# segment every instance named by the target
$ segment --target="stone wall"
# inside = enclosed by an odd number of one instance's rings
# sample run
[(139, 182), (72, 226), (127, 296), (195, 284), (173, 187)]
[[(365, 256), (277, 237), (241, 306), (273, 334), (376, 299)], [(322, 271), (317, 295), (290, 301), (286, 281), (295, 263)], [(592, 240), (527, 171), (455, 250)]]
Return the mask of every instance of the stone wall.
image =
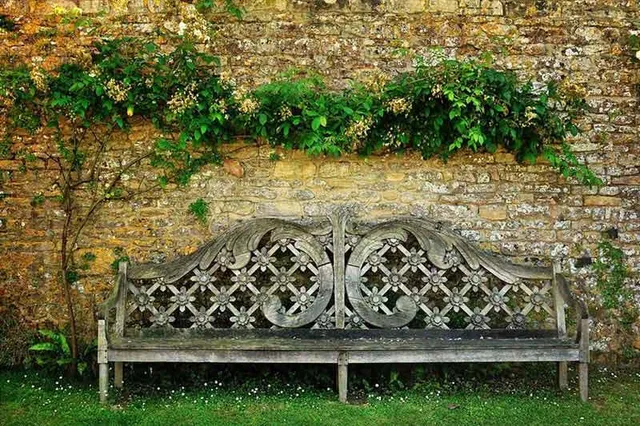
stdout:
[[(161, 259), (188, 252), (240, 219), (268, 216), (301, 217), (323, 214), (331, 206), (349, 204), (364, 218), (414, 215), (447, 222), (456, 230), (484, 246), (518, 258), (561, 258), (564, 269), (582, 276), (589, 268), (575, 268), (575, 259), (593, 255), (604, 231), (617, 236), (615, 243), (623, 248), (635, 273), (640, 272), (640, 169), (638, 135), (638, 66), (628, 42), (640, 15), (635, 1), (607, 0), (536, 1), (442, 0), (260, 0), (246, 3), (248, 13), (241, 22), (222, 14), (208, 16), (219, 32), (208, 48), (220, 56), (225, 68), (231, 70), (241, 84), (256, 85), (291, 67), (314, 69), (324, 75), (331, 86), (339, 88), (363, 72), (380, 69), (390, 74), (411, 68), (411, 59), (398, 52), (427, 55), (432, 47), (441, 45), (449, 56), (476, 56), (485, 51), (494, 52), (498, 66), (516, 70), (521, 76), (538, 81), (566, 78), (586, 89), (592, 113), (581, 125), (584, 132), (573, 144), (575, 151), (606, 181), (603, 187), (590, 189), (565, 180), (544, 164), (518, 165), (510, 154), (458, 154), (446, 164), (436, 160), (423, 161), (415, 155), (374, 157), (311, 158), (300, 153), (283, 151), (281, 161), (270, 161), (270, 147), (225, 146), (228, 158), (241, 162), (245, 177), (235, 177), (213, 166), (195, 178), (188, 188), (160, 193), (124, 205), (114, 203), (101, 213), (80, 244), (99, 257), (79, 287), (87, 306), (93, 306), (111, 285), (109, 264), (114, 260), (113, 250), (119, 246), (136, 261)], [(35, 208), (30, 202), (35, 192), (49, 193), (50, 165), (42, 161), (40, 169), (21, 173), (19, 159), (3, 159), (0, 164), (3, 174), (0, 218), (0, 295), (16, 302), (19, 288), (23, 288), (20, 309), (40, 325), (59, 320), (59, 302), (42, 296), (59, 290), (54, 280), (56, 232), (62, 213), (52, 199)], [(118, 34), (150, 34), (157, 26), (179, 21), (189, 6), (168, 1), (124, 1), (79, 1), (85, 13), (111, 7), (111, 24)], [(34, 21), (40, 31), (48, 25), (43, 13), (51, 10), (51, 3), (6, 1), (5, 10), (20, 17), (24, 33)], [(603, 318), (596, 321), (595, 342), (599, 349), (621, 350), (615, 320)], [(36, 56), (34, 42), (26, 35), (0, 34), (0, 52)], [(209, 202), (212, 214), (207, 228), (201, 225), (187, 212), (188, 204), (200, 197)], [(144, 124), (122, 138), (124, 143), (151, 140), (151, 131)], [(42, 56), (45, 61), (64, 56), (59, 42)], [(588, 283), (580, 288), (592, 304), (597, 305), (597, 296)], [(88, 331), (93, 327), (90, 307), (80, 316)], [(75, 41), (87, 46), (90, 36)], [(37, 139), (28, 143), (37, 148)]]

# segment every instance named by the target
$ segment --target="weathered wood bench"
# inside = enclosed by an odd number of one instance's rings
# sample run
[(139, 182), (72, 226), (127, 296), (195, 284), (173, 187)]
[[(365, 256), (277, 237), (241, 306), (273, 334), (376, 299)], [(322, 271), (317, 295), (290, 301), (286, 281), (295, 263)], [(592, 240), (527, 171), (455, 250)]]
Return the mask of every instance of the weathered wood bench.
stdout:
[[(164, 264), (120, 265), (116, 286), (99, 321), (98, 350), (100, 399), (106, 401), (108, 385), (108, 362), (115, 362), (115, 387), (123, 386), (123, 362), (306, 363), (337, 364), (339, 400), (347, 401), (347, 365), (359, 363), (502, 362), (557, 362), (559, 387), (567, 388), (567, 361), (579, 361), (580, 398), (588, 398), (588, 313), (583, 303), (572, 296), (557, 267), (517, 266), (495, 255), (481, 251), (456, 234), (442, 229), (440, 224), (412, 218), (373, 225), (352, 225), (346, 215), (333, 214), (328, 221), (303, 224), (274, 219), (257, 219), (243, 223), (191, 254)], [(565, 304), (577, 312), (577, 337), (568, 338), (565, 319)]]

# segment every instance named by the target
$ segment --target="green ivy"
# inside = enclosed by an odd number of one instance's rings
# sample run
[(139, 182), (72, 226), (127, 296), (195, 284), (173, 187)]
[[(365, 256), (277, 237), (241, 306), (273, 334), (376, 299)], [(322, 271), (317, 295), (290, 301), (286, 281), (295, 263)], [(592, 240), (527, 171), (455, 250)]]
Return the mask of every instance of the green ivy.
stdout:
[(607, 309), (612, 309), (624, 307), (625, 303), (631, 301), (633, 297), (631, 290), (627, 287), (625, 282), (629, 275), (629, 271), (626, 262), (626, 256), (622, 250), (614, 245), (609, 240), (603, 240), (598, 245), (598, 249), (600, 254), (593, 264), (593, 268), (596, 274), (596, 284), (603, 301), (603, 307)]
[(201, 198), (200, 198), (195, 201), (189, 205), (189, 212), (197, 219), (203, 224), (206, 224), (210, 211), (209, 210), (209, 206), (207, 202)]
[[(183, 37), (171, 51), (162, 50), (155, 43), (135, 38), (105, 40), (95, 45), (91, 68), (67, 62), (50, 74), (35, 68), (18, 67), (0, 69), (0, 111), (9, 118), (10, 130), (20, 128), (34, 131), (44, 124), (61, 129), (60, 119), (72, 120), (88, 129), (101, 125), (115, 129), (129, 129), (132, 116), (148, 119), (167, 136), (157, 140), (151, 164), (160, 170), (160, 182), (184, 184), (206, 164), (220, 163), (219, 146), (240, 136), (269, 141), (270, 145), (304, 150), (311, 154), (339, 155), (349, 151), (361, 153), (419, 151), (425, 159), (437, 156), (445, 160), (459, 150), (495, 152), (500, 146), (515, 154), (518, 161), (532, 163), (542, 157), (565, 176), (591, 186), (602, 184), (592, 171), (578, 161), (566, 139), (579, 133), (575, 121), (586, 110), (586, 103), (575, 88), (561, 89), (553, 82), (539, 89), (529, 82), (521, 83), (513, 72), (494, 69), (487, 61), (440, 59), (434, 63), (418, 58), (415, 70), (390, 78), (378, 74), (366, 81), (353, 83), (347, 90), (340, 92), (329, 90), (320, 77), (295, 72), (285, 74), (273, 82), (248, 91), (236, 86), (232, 79), (219, 75), (217, 58), (199, 51), (188, 38)], [(61, 144), (60, 155), (82, 166), (83, 156)]]

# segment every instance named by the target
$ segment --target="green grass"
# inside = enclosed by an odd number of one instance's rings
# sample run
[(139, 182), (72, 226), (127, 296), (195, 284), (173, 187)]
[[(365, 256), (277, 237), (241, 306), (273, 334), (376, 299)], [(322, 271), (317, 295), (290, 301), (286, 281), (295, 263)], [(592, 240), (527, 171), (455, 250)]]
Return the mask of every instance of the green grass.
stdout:
[(270, 385), (269, 379), (263, 379), (264, 384), (252, 387), (250, 383), (228, 387), (217, 382), (178, 386), (156, 387), (137, 378), (138, 383), (125, 383), (129, 390), (110, 396), (110, 403), (104, 407), (99, 404), (96, 386), (92, 384), (72, 384), (65, 379), (22, 372), (0, 372), (0, 425), (281, 425), (429, 425), (636, 425), (640, 424), (640, 372), (613, 373), (605, 370), (592, 374), (592, 398), (588, 404), (581, 403), (574, 388), (561, 394), (550, 384), (528, 387), (525, 380), (518, 379), (518, 386), (506, 386), (502, 382), (492, 386), (449, 387), (433, 382), (425, 382), (409, 391), (382, 391), (375, 387), (368, 392), (355, 392), (358, 400), (348, 405), (338, 403), (333, 390), (306, 390), (301, 386), (289, 383)]

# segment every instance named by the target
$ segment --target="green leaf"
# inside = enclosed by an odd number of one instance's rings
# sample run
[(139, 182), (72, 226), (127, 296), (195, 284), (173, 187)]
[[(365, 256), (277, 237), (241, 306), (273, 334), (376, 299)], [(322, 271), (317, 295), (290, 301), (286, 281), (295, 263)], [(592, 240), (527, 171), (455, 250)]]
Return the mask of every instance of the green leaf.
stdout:
[(260, 124), (264, 126), (267, 123), (268, 119), (267, 115), (263, 113), (260, 113), (259, 116), (259, 120)]
[(321, 117), (315, 117), (312, 122), (312, 128), (315, 132), (316, 131), (321, 127)]
[(48, 342), (42, 342), (33, 345), (29, 347), (30, 352), (31, 351), (57, 351), (58, 347), (52, 343)]

